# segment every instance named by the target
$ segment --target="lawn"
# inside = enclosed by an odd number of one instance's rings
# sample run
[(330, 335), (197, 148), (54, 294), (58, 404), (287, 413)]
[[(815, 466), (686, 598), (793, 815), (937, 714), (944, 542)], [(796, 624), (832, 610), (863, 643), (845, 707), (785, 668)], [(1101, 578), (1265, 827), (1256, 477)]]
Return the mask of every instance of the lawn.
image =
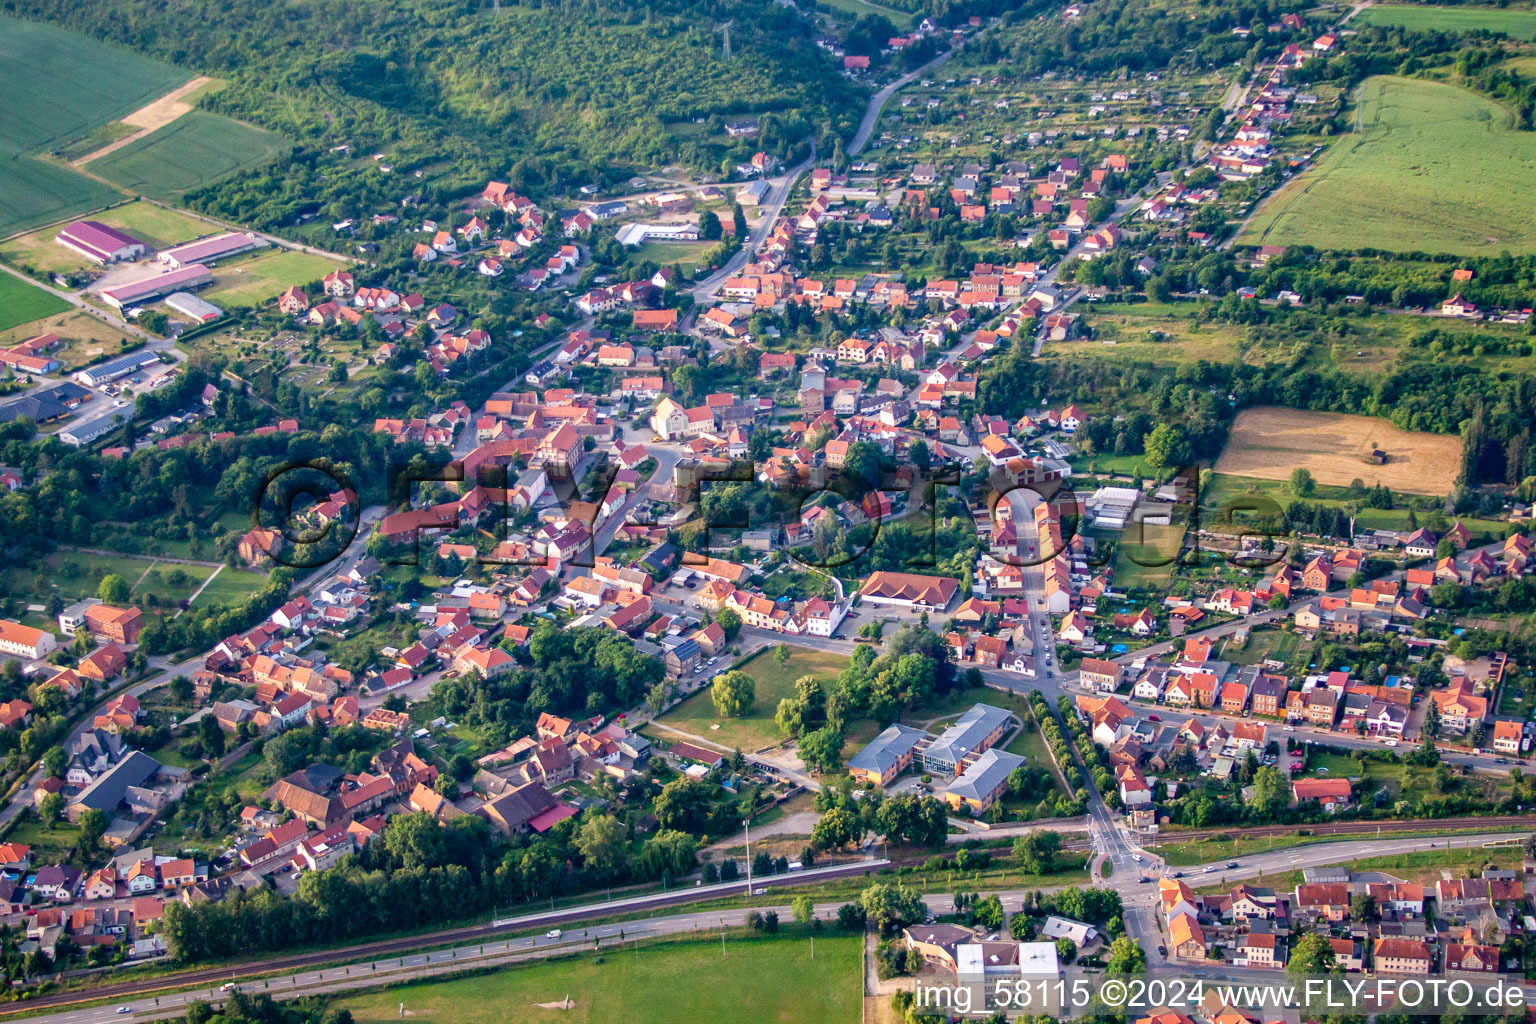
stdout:
[[(154, 250), (163, 249), (211, 232), (212, 226), (187, 214), (142, 200), (136, 200), (93, 214), (90, 219), (122, 229)], [(13, 264), (48, 272), (77, 270), (90, 265), (86, 258), (54, 241), (63, 225), (58, 225), (14, 238), (0, 246), (0, 257)]]
[(45, 827), (34, 811), (27, 811), (4, 835), (4, 841), (31, 845), (34, 864), (39, 866), (51, 863), (82, 863), (74, 856), (79, 840), (79, 828), (62, 819), (52, 828)]
[(96, 596), (101, 579), (110, 574), (120, 575), (129, 586), (132, 599), (143, 606), (147, 616), (157, 611), (174, 612), (176, 603), (188, 597), (214, 569), (210, 566), (156, 562), (150, 559), (102, 555), (80, 551), (64, 550), (48, 555), (45, 561), (27, 567), (11, 566), (0, 568), (0, 592), (36, 604), (46, 604), (54, 593), (67, 601)]
[(54, 295), (8, 273), (0, 272), (0, 330), (5, 330), (71, 309), (70, 304)]
[(255, 307), (275, 298), (289, 287), (317, 281), (341, 265), (336, 261), (308, 253), (285, 249), (272, 249), (244, 260), (218, 266), (214, 270), (214, 284), (202, 296), (219, 305)]
[(1441, 7), (1418, 5), (1374, 5), (1361, 11), (1357, 19), (1371, 25), (1400, 26), (1415, 31), (1454, 33), (1485, 31), (1527, 41), (1536, 39), (1536, 11), (1467, 7)]
[(173, 200), (235, 172), (268, 164), (285, 155), (291, 147), (281, 136), (217, 114), (194, 110), (148, 135), (85, 165), (85, 169), (127, 190), (161, 200)]
[(1118, 546), (1114, 582), (1118, 589), (1127, 589), (1137, 587), (1155, 589), (1165, 586), (1176, 567), (1186, 528), (1185, 524), (1177, 523), (1172, 525), (1143, 525), (1139, 528), (1131, 527), (1124, 532)]
[(664, 267), (679, 266), (685, 276), (692, 276), (703, 255), (715, 246), (714, 242), (692, 242), (682, 241), (676, 242), (650, 241), (637, 249), (630, 258), (629, 265), (635, 266), (642, 262), (650, 262)]
[(1366, 247), (1388, 250), (1460, 253), (1536, 252), (1536, 227), (1525, 214), (1536, 199), (1536, 136), (1516, 130), (1512, 113), (1502, 106), (1458, 86), (1383, 76), (1366, 79), (1357, 95), (1354, 132), (1336, 142), (1312, 168), (1287, 184), (1264, 205), (1239, 241), (1251, 244), (1303, 244), (1325, 249), (1351, 250)]
[(1230, 639), (1224, 640), (1219, 650), (1219, 658), (1240, 665), (1258, 664), (1266, 660), (1275, 660), (1289, 665), (1298, 660), (1298, 655), (1309, 648), (1303, 648), (1304, 640), (1298, 634), (1277, 629), (1260, 629), (1250, 633), (1246, 642), (1238, 646)]
[[(827, 685), (849, 661), (843, 655), (792, 647), (790, 660), (781, 665), (773, 656), (771, 649), (765, 649), (738, 666), (754, 678), (756, 687), (754, 707), (748, 717), (723, 719), (717, 716), (707, 687), (690, 697), (659, 720), (660, 724), (702, 737), (726, 747), (750, 751), (775, 744), (785, 739), (773, 720), (779, 701), (794, 694), (794, 680), (804, 675), (814, 675)], [(674, 738), (662, 731), (662, 738)]]
[[(407, 985), (338, 1001), (360, 1023), (399, 1020), (401, 1003), (412, 1020), (427, 1024), (491, 1024), (549, 1016), (573, 1024), (621, 1020), (629, 1024), (667, 1024), (684, 1021), (820, 1024), (843, 1024), (859, 1015), (863, 990), (860, 978), (862, 936), (823, 932), (811, 953), (812, 939), (802, 935), (726, 939), (723, 960), (720, 940), (669, 941), (595, 955), (583, 955), (454, 980)], [(573, 1008), (556, 1013), (540, 1009), (540, 1004), (560, 1002), (569, 996)]]
[(242, 602), (251, 594), (264, 588), (269, 580), (265, 574), (246, 569), (233, 569), (225, 566), (199, 596), (191, 607), (201, 608), (216, 603), (232, 605)]
[(5, 17), (0, 32), (0, 78), (7, 82), (5, 103), (0, 112), (0, 237), (110, 203), (119, 194), (108, 186), (37, 156), (83, 137), (189, 80), (187, 72), (53, 25)]

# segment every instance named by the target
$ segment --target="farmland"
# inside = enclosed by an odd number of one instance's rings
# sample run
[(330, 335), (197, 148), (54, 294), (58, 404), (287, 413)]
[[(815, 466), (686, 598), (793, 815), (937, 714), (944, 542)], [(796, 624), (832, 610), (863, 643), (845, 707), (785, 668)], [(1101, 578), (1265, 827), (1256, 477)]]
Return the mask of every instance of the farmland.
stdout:
[(56, 296), (7, 273), (0, 273), (0, 330), (4, 330), (70, 309), (69, 304)]
[[(1215, 467), (1217, 473), (1285, 481), (1296, 468), (1307, 468), (1318, 483), (1345, 487), (1358, 478), (1368, 486), (1380, 482), (1392, 490), (1418, 494), (1442, 494), (1452, 489), (1460, 464), (1460, 442), (1456, 437), (1401, 431), (1384, 419), (1272, 407), (1245, 409), (1237, 418)], [(1388, 463), (1377, 467), (1366, 458), (1374, 445), (1388, 452)]]
[[(93, 214), (90, 219), (121, 229), (154, 249), (163, 249), (211, 232), (212, 226), (189, 215), (142, 200), (136, 200)], [(0, 258), (15, 265), (33, 268), (45, 272), (77, 270), (91, 265), (83, 256), (56, 243), (55, 239), (63, 226), (59, 225), (16, 237), (0, 246)]]
[(204, 296), (211, 301), (221, 305), (254, 307), (275, 298), (288, 287), (319, 280), (340, 264), (322, 257), (292, 250), (276, 249), (263, 252), (242, 261), (218, 265), (214, 271), (214, 283)]
[(132, 192), (163, 200), (172, 200), (237, 171), (270, 163), (284, 155), (290, 147), (280, 136), (212, 113), (192, 111), (151, 133), (85, 165), (86, 169)]
[(1536, 229), (1524, 214), (1536, 198), (1536, 137), (1516, 130), (1509, 110), (1458, 86), (1390, 77), (1367, 78), (1357, 94), (1354, 131), (1334, 144), (1311, 169), (1287, 184), (1262, 207), (1239, 241), (1255, 244), (1303, 244), (1329, 249), (1351, 250), (1366, 247), (1388, 250), (1487, 254), (1536, 252)]
[(1368, 7), (1361, 12), (1359, 20), (1370, 25), (1399, 26), (1412, 30), (1453, 33), (1460, 32), (1485, 31), (1527, 41), (1536, 39), (1536, 11), (1470, 7), (1445, 7), (1389, 4)]
[(557, 1013), (560, 1020), (572, 1024), (616, 1020), (647, 1024), (684, 1020), (816, 1024), (846, 1021), (857, 1016), (863, 997), (859, 978), (861, 937), (823, 933), (812, 956), (807, 935), (727, 939), (722, 960), (720, 940), (670, 942), (519, 967), (469, 978), (409, 985), (342, 1000), (340, 1004), (361, 1024), (399, 1019), (402, 1002), (411, 1019), (424, 1024), (476, 1024), (528, 1019), (545, 1005), (571, 998), (571, 1008)]
[(53, 26), (5, 18), (0, 36), (0, 77), (8, 83), (5, 108), (0, 111), (0, 236), (107, 204), (118, 196), (111, 188), (39, 156), (83, 137), (186, 81), (189, 75), (181, 70)]

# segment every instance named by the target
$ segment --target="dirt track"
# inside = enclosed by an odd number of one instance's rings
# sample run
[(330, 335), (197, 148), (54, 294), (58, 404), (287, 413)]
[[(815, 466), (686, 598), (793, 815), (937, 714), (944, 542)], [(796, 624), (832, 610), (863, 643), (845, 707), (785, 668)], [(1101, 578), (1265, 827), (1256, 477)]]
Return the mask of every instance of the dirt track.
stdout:
[(213, 80), (206, 76), (199, 76), (122, 118), (122, 123), (140, 129), (73, 161), (71, 166), (78, 167), (104, 156), (172, 122), (193, 109), (192, 104), (184, 99)]

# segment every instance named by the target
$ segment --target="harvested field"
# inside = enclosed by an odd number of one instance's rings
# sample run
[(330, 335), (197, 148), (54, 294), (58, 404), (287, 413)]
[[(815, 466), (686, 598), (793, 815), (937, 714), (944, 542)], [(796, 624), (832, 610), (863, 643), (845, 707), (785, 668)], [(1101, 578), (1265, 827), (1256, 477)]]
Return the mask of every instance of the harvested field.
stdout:
[[(1296, 468), (1307, 468), (1318, 484), (1347, 486), (1357, 478), (1369, 486), (1379, 482), (1394, 490), (1422, 494), (1446, 494), (1452, 487), (1460, 467), (1461, 445), (1457, 437), (1401, 431), (1384, 419), (1274, 407), (1246, 409), (1238, 415), (1215, 469), (1219, 473), (1286, 481)], [(1373, 445), (1387, 451), (1388, 459), (1384, 465), (1372, 465), (1368, 458)]]

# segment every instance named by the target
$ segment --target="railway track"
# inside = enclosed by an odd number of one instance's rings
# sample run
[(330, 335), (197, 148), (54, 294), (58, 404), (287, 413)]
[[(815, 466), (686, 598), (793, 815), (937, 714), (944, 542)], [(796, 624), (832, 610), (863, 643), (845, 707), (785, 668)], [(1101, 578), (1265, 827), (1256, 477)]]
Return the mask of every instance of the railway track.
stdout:
[[(1266, 826), (1230, 826), (1225, 828), (1195, 829), (1158, 834), (1159, 843), (1198, 841), (1218, 837), (1242, 837), (1290, 836), (1306, 830), (1312, 837), (1366, 835), (1438, 831), (1454, 829), (1480, 830), (1524, 826), (1536, 830), (1536, 814), (1430, 820), (1412, 820), (1356, 821)], [(1064, 850), (1081, 850), (1091, 848), (1091, 842), (1084, 840), (1067, 840), (1062, 843)]]

